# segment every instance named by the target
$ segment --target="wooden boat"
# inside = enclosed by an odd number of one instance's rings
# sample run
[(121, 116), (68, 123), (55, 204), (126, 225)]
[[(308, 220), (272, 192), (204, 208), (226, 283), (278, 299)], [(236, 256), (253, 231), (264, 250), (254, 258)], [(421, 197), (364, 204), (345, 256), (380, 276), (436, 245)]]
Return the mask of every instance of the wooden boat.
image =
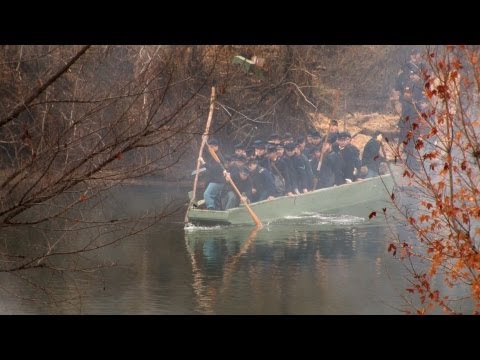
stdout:
[[(270, 200), (266, 200), (250, 204), (252, 209), (264, 224), (294, 216), (299, 216), (310, 213), (318, 213), (326, 215), (347, 215), (368, 218), (372, 211), (379, 211), (383, 208), (388, 207), (389, 197), (388, 193), (393, 187), (393, 178), (388, 174), (341, 185), (317, 190), (304, 194), (293, 196), (283, 196)], [(213, 225), (220, 224), (243, 225), (254, 225), (252, 218), (244, 206), (223, 211), (201, 209), (195, 202), (188, 210), (188, 218), (190, 223), (197, 225)]]

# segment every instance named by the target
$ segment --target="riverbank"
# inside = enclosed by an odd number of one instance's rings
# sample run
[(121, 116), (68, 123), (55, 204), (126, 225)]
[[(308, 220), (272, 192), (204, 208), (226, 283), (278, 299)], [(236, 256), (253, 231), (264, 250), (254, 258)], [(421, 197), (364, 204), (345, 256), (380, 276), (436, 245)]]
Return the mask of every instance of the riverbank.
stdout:
[[(397, 141), (398, 131), (397, 124), (400, 116), (393, 114), (371, 113), (363, 113), (357, 112), (355, 113), (348, 114), (344, 117), (337, 119), (340, 131), (348, 131), (352, 136), (352, 144), (356, 146), (360, 151), (360, 156), (362, 155), (365, 145), (371, 138), (371, 137), (377, 130), (382, 132), (382, 134), (392, 142)], [(329, 126), (331, 120), (332, 119), (322, 114), (313, 115), (313, 125), (324, 134), (328, 132)], [(387, 158), (393, 161), (393, 157), (388, 150), (388, 146), (386, 146)]]

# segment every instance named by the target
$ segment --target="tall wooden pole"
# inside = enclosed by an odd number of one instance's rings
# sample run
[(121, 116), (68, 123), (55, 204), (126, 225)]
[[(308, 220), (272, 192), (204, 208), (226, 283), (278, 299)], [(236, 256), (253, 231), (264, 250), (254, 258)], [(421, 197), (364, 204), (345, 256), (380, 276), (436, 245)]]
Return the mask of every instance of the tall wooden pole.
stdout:
[(196, 170), (194, 182), (192, 194), (187, 210), (184, 221), (186, 224), (189, 221), (188, 216), (188, 212), (190, 208), (194, 202), (196, 197), (196, 191), (197, 187), (198, 177), (200, 166), (200, 158), (202, 155), (204, 147), (208, 139), (208, 135), (210, 126), (212, 120), (214, 107), (215, 97), (215, 87), (212, 87), (210, 100), (210, 104), (208, 117), (206, 126), (204, 134), (202, 136), (202, 141), (197, 161), (197, 165)]

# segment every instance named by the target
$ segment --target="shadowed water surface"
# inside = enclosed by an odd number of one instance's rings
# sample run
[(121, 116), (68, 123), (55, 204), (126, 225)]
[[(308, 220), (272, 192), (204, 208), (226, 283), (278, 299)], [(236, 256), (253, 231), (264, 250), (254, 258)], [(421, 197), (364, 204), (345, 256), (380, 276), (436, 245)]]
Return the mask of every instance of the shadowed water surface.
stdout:
[[(1, 293), (0, 312), (4, 314), (197, 314), (398, 314), (402, 303), (399, 295), (406, 286), (402, 266), (387, 253), (387, 228), (380, 222), (373, 224), (367, 220), (354, 217), (331, 216), (310, 213), (267, 225), (263, 230), (256, 231), (248, 227), (221, 226), (210, 228), (190, 226), (184, 227), (181, 214), (169, 222), (150, 228), (146, 234), (138, 235), (100, 252), (97, 256), (103, 261), (115, 261), (119, 266), (103, 270), (67, 286), (62, 282), (49, 284), (60, 295), (81, 294), (81, 301), (48, 303), (37, 301), (29, 302)], [(159, 199), (150, 192), (142, 201), (136, 193), (134, 207), (140, 209), (155, 205), (152, 199)], [(2, 278), (19, 294), (26, 296), (23, 282), (16, 283), (14, 277)]]

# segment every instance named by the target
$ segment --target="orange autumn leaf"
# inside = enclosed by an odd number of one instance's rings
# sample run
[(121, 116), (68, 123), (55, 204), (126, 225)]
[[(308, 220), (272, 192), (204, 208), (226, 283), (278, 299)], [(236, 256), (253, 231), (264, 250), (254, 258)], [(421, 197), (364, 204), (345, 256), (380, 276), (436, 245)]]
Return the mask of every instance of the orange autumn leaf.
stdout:
[(441, 176), (445, 176), (448, 173), (449, 167), (448, 163), (445, 163), (443, 168), (440, 173)]
[(423, 159), (426, 159), (431, 160), (436, 158), (437, 157), (437, 153), (436, 151), (432, 151), (432, 152), (427, 153), (423, 155)]
[(419, 150), (423, 148), (424, 144), (422, 140), (418, 139), (420, 140), (417, 140), (415, 145), (415, 149)]
[(463, 66), (459, 60), (457, 59), (455, 59), (452, 63), (452, 64), (456, 70), (459, 70), (463, 68)]
[(443, 85), (439, 85), (437, 88), (438, 93), (440, 97), (440, 98), (444, 99), (448, 99), (450, 98), (450, 94), (449, 94), (447, 86)]
[(423, 214), (419, 216), (419, 221), (422, 222), (427, 221), (431, 218), (429, 217), (431, 216)]
[(397, 250), (396, 246), (392, 243), (391, 242), (387, 250), (389, 252), (393, 251), (392, 255), (395, 256), (396, 254), (396, 250)]
[(369, 215), (369, 217), (368, 215), (369, 219), (371, 219), (376, 216), (376, 211), (372, 211)]

